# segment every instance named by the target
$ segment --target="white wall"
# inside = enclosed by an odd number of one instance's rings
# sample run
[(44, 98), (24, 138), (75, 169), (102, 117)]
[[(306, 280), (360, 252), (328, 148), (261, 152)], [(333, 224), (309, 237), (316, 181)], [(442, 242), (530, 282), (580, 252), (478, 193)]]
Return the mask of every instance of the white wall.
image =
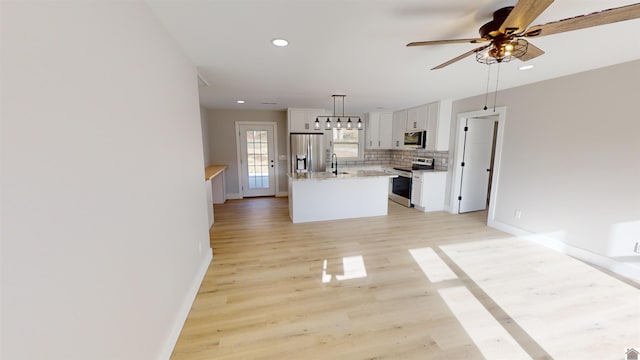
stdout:
[[(288, 138), (287, 133), (287, 111), (253, 110), (236, 110), (208, 109), (207, 114), (209, 123), (210, 155), (212, 164), (225, 164), (229, 167), (226, 173), (226, 190), (228, 195), (232, 197), (240, 197), (239, 181), (237, 161), (237, 149), (236, 145), (237, 137), (235, 133), (235, 121), (254, 121), (277, 122), (277, 153), (275, 159), (280, 155), (287, 155), (286, 151)], [(278, 173), (279, 189), (275, 189), (277, 193), (286, 193), (288, 184), (286, 174), (288, 169), (286, 160), (283, 161), (278, 160)]]
[[(496, 220), (513, 228), (544, 236), (567, 245), (609, 258), (614, 261), (640, 268), (640, 256), (632, 252), (635, 242), (640, 240), (640, 118), (638, 103), (640, 96), (640, 60), (502, 91), (498, 94), (499, 106), (506, 106), (506, 121), (499, 186), (496, 202)], [(484, 105), (484, 95), (454, 102), (452, 115), (481, 109)], [(516, 220), (514, 213), (516, 209), (522, 210), (522, 217)]]
[(167, 359), (210, 257), (203, 173), (202, 142), (195, 68), (189, 63), (143, 3), (135, 1), (45, 1), (1, 2), (2, 153), (1, 304), (1, 330), (0, 359)]
[(211, 144), (210, 138), (209, 123), (208, 118), (207, 109), (202, 106), (200, 106), (201, 127), (203, 148), (204, 164), (205, 167), (212, 165), (211, 158), (210, 144)]

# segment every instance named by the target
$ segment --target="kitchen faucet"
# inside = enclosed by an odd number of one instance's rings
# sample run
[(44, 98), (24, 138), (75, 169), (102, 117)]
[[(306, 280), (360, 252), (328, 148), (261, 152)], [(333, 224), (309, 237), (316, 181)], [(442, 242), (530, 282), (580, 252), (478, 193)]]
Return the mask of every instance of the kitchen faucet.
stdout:
[[(331, 170), (333, 171), (331, 172), (336, 175), (338, 174), (338, 159), (336, 154), (334, 152), (331, 156), (331, 168), (335, 170)], [(335, 159), (335, 169), (334, 168), (334, 157)]]

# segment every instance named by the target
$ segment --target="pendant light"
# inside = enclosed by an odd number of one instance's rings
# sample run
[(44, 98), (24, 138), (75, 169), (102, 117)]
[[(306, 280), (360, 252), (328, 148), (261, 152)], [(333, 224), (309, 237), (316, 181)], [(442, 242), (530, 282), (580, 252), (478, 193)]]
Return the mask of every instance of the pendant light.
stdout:
[[(342, 119), (347, 118), (346, 129), (353, 130), (353, 120), (357, 119), (357, 130), (362, 130), (363, 124), (360, 116), (350, 115), (344, 115), (344, 98), (347, 96), (343, 94), (334, 94), (332, 96), (334, 104), (333, 109), (333, 116), (323, 116), (317, 117), (314, 125), (316, 129), (320, 129), (320, 118), (326, 119), (325, 124), (325, 129), (330, 129), (334, 126), (331, 121), (335, 119), (335, 128), (342, 129)], [(342, 113), (338, 115), (336, 113), (336, 98), (339, 98), (342, 102)]]

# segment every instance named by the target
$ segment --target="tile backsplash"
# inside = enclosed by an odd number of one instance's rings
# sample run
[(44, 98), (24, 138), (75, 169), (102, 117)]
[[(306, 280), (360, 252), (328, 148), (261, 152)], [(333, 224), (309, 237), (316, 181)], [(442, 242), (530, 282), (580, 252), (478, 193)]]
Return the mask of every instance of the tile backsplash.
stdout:
[(417, 149), (415, 150), (365, 150), (364, 155), (364, 160), (360, 161), (345, 161), (344, 165), (372, 165), (391, 164), (403, 167), (411, 167), (411, 160), (415, 157), (419, 157), (434, 158), (435, 166), (435, 170), (444, 171), (448, 170), (448, 161), (449, 151), (428, 151), (421, 149)]

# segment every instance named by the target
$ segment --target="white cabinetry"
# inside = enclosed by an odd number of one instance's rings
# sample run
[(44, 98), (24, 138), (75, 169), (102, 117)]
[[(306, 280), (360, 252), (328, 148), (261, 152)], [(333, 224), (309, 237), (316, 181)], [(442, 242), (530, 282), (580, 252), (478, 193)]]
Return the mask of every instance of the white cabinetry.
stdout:
[(378, 113), (376, 112), (367, 114), (367, 123), (365, 127), (366, 142), (365, 144), (367, 149), (392, 149), (392, 113)]
[(318, 116), (325, 116), (332, 115), (323, 109), (312, 109), (290, 108), (288, 110), (288, 133), (297, 132), (323, 132), (325, 123), (321, 118), (320, 121), (320, 129), (315, 129), (315, 121)]
[(449, 151), (449, 142), (451, 118), (451, 114), (452, 100), (442, 100), (442, 101), (431, 103), (427, 105), (427, 144), (426, 149), (433, 151)]
[(206, 194), (207, 198), (208, 217), (208, 221), (209, 227), (210, 228), (213, 226), (214, 222), (214, 214), (213, 201), (212, 186), (211, 181), (210, 179), (205, 181)]
[(416, 207), (421, 207), (423, 203), (422, 196), (423, 187), (422, 186), (422, 178), (423, 178), (421, 174), (416, 172), (412, 172), (411, 191), (411, 203)]
[(411, 201), (415, 208), (424, 212), (433, 211), (440, 211), (444, 209), (446, 182), (446, 177), (447, 173), (444, 171), (427, 171), (423, 172), (413, 172), (412, 177), (412, 192)]
[(404, 144), (404, 133), (407, 131), (418, 131), (427, 130), (426, 150), (435, 151), (449, 151), (449, 139), (450, 133), (452, 100), (444, 100), (440, 101), (399, 111), (393, 113), (392, 149), (396, 149), (400, 150), (405, 149)]
[(410, 131), (427, 130), (427, 116), (428, 114), (427, 109), (427, 105), (421, 105), (407, 110), (406, 131)]
[(408, 117), (408, 111), (406, 110), (399, 111), (393, 112), (392, 125), (393, 123), (392, 136), (392, 145), (391, 149), (395, 149), (399, 150), (404, 149), (404, 134), (406, 130), (406, 125)]

